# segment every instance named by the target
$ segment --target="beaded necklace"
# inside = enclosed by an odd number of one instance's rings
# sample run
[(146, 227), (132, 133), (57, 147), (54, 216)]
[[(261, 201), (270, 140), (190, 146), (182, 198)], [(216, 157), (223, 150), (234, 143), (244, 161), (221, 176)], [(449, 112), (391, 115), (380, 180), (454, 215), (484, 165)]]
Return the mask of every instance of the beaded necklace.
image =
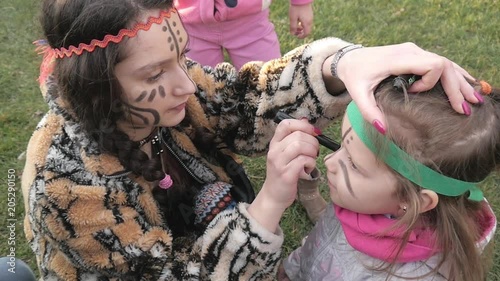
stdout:
[(170, 175), (166, 173), (165, 172), (165, 166), (162, 153), (164, 152), (160, 139), (160, 130), (156, 127), (147, 137), (139, 141), (139, 147), (143, 147), (146, 143), (151, 142), (152, 154), (160, 157), (161, 167), (162, 165), (162, 170), (165, 174), (165, 177), (161, 180), (160, 180), (158, 184), (161, 189), (169, 189), (173, 184), (173, 180), (172, 180)]

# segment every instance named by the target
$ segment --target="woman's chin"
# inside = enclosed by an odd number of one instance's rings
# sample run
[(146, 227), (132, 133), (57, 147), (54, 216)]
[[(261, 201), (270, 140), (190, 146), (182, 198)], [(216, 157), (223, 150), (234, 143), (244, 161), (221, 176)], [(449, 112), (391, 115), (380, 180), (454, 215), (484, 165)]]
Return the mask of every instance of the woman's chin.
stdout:
[(186, 113), (185, 109), (181, 109), (183, 110), (177, 112), (174, 114), (171, 113), (173, 112), (167, 112), (170, 114), (165, 114), (161, 117), (163, 122), (160, 123), (160, 126), (163, 127), (172, 127), (177, 125), (185, 118), (186, 114)]

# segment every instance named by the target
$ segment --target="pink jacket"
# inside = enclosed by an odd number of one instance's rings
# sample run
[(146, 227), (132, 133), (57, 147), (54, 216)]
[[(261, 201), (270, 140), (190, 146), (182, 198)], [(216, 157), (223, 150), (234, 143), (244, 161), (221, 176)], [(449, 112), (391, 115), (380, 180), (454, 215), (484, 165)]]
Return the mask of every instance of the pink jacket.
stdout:
[[(237, 19), (246, 16), (258, 13), (269, 8), (272, 0), (192, 0), (174, 0), (174, 5), (179, 12), (184, 23), (202, 23), (206, 24)], [(304, 5), (313, 2), (313, 0), (290, 0), (291, 5)]]

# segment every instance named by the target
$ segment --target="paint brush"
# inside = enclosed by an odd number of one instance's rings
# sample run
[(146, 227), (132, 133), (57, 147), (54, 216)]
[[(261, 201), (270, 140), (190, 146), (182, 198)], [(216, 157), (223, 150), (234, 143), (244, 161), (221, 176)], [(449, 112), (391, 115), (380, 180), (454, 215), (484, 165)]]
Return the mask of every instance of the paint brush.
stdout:
[[(341, 146), (336, 142), (328, 137), (322, 134), (321, 135), (317, 135), (315, 136), (318, 140), (320, 144), (333, 151), (337, 151)], [(297, 119), (279, 110), (274, 119), (274, 123), (279, 123), (285, 119)]]

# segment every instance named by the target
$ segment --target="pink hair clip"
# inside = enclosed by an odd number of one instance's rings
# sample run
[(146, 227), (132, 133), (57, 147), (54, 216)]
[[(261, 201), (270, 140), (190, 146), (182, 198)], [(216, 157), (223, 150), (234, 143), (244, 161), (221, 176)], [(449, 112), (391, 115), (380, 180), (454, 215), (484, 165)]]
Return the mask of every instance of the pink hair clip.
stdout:
[(165, 173), (165, 177), (159, 182), (159, 186), (161, 189), (165, 189), (165, 190), (170, 188), (173, 184), (173, 180), (172, 180), (170, 175), (166, 174)]

